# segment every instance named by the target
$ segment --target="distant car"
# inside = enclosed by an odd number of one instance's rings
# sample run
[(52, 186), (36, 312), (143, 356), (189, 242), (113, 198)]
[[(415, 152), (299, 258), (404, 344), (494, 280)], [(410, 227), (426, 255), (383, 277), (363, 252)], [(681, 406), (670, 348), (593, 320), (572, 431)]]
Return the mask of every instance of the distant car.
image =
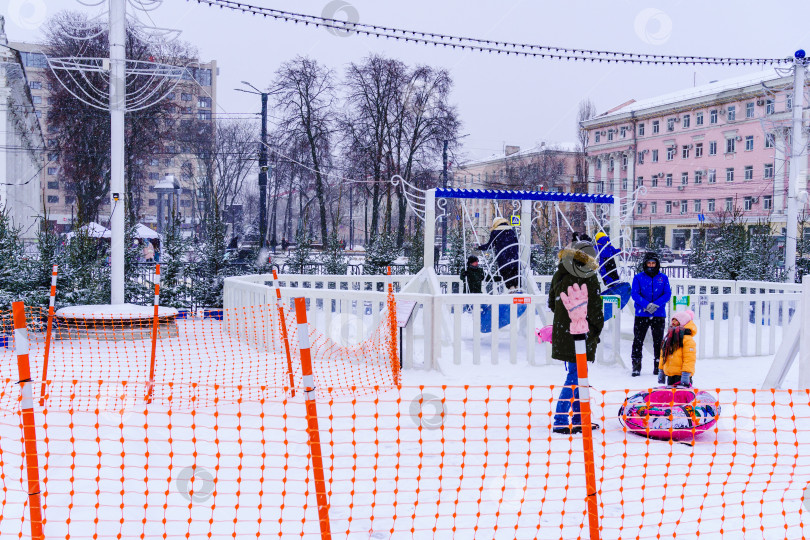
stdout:
[(661, 262), (666, 262), (671, 263), (675, 261), (675, 257), (671, 249), (666, 246), (664, 246), (656, 250), (656, 254), (657, 253)]
[(681, 256), (682, 264), (687, 265), (689, 264), (693, 251), (692, 249), (685, 249), (681, 254)]

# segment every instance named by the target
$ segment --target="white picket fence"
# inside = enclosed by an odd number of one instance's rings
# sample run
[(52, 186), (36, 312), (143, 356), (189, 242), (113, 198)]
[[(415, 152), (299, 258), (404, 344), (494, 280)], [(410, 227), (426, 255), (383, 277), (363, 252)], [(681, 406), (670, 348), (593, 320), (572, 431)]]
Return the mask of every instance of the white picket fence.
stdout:
[[(534, 330), (552, 322), (546, 299), (551, 276), (534, 277), (540, 294), (509, 295), (459, 294), (461, 281), (456, 276), (436, 276), (441, 294), (418, 292), (397, 292), (397, 303), (414, 302), (415, 307), (407, 325), (401, 329), (400, 341), (404, 369), (441, 369), (443, 365), (490, 365), (526, 363), (537, 365), (551, 362), (549, 345), (537, 343)], [(382, 319), (388, 283), (393, 283), (395, 291), (401, 291), (414, 276), (334, 276), (285, 274), (275, 282), (270, 274), (226, 278), (225, 285), (226, 324), (230, 330), (262, 346), (267, 338), (276, 339), (268, 314), (250, 318), (232, 316), (234, 308), (275, 305), (275, 287), (280, 286), (283, 298), (289, 306), (293, 297), (302, 296), (308, 299), (309, 322), (337, 341), (352, 344), (369, 335)], [(790, 335), (790, 324), (797, 325), (803, 294), (810, 298), (810, 285), (761, 282), (740, 282), (716, 280), (671, 279), (673, 294), (678, 297), (689, 295), (689, 304), (696, 314), (698, 357), (702, 359), (776, 355), (785, 336)], [(634, 317), (633, 301), (617, 317), (608, 322), (603, 332), (597, 362), (629, 365), (629, 359), (621, 357), (621, 340), (632, 339), (626, 323), (623, 335), (621, 318)], [(490, 313), (491, 331), (483, 331), (481, 314), (486, 311)], [(501, 309), (508, 313), (508, 323), (501, 327), (499, 323)]]

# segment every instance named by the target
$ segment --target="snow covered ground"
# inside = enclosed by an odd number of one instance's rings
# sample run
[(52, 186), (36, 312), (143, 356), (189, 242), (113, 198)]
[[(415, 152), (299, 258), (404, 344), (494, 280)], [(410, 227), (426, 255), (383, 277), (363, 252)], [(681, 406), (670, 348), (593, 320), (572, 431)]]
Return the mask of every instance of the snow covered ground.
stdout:
[[(286, 358), (278, 344), (261, 349), (231, 337), (217, 320), (179, 322), (180, 337), (159, 340), (155, 400), (145, 405), (150, 341), (102, 342), (91, 340), (55, 341), (48, 376), (54, 380), (46, 406), (37, 408), (39, 462), (43, 477), (47, 538), (164, 538), (292, 538), (319, 538), (315, 488), (308, 452), (305, 409), (301, 391), (293, 397), (284, 389)], [(333, 538), (587, 538), (581, 439), (552, 434), (549, 426), (563, 374), (562, 365), (471, 365), (465, 356), (461, 365), (443, 362), (442, 371), (405, 371), (400, 390), (391, 386), (383, 365), (345, 361), (316, 361), (314, 369), (319, 390), (318, 409)], [(695, 382), (717, 394), (724, 411), (716, 431), (702, 435), (694, 446), (655, 441), (625, 433), (615, 413), (628, 394), (654, 385), (650, 351), (645, 352), (644, 376), (633, 379), (622, 366), (591, 365), (593, 419), (602, 425), (594, 439), (602, 538), (803, 538), (808, 534), (801, 496), (810, 479), (810, 400), (806, 391), (796, 391), (796, 369), (789, 374), (785, 391), (757, 391), (770, 365), (770, 356), (699, 361)], [(19, 421), (16, 359), (8, 349), (0, 358), (0, 537), (27, 538), (26, 486)], [(35, 374), (41, 372), (42, 340), (33, 335), (31, 357)], [(626, 338), (620, 346), (628, 359), (630, 343)], [(359, 388), (347, 392), (347, 382)]]

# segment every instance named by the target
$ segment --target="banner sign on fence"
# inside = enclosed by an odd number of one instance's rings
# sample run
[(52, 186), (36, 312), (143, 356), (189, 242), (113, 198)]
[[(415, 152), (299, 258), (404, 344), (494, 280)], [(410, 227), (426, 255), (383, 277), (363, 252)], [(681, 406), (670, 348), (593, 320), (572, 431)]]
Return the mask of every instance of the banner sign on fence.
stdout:
[(691, 306), (690, 295), (673, 295), (672, 300), (672, 310), (677, 312), (678, 307), (682, 306), (687, 310)]
[(529, 297), (517, 297), (513, 298), (513, 304), (531, 304), (531, 298)]
[(603, 303), (604, 320), (607, 321), (611, 319), (617, 315), (621, 308), (621, 297), (617, 295), (604, 295), (601, 296)]

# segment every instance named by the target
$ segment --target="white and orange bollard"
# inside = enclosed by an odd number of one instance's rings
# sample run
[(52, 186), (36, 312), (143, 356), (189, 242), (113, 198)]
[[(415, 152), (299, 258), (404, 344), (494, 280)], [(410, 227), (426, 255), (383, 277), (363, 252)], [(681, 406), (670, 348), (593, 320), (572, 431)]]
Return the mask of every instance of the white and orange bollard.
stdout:
[(280, 320), (283, 343), (285, 348), (290, 385), (291, 393), (291, 397), (295, 396), (294, 380), (289, 341), (280, 289), (278, 285), (278, 277), (276, 269), (273, 267), (272, 272), (275, 285), (277, 307)]
[(319, 432), (317, 410), (315, 396), (315, 387), (312, 369), (309, 333), (306, 311), (306, 298), (296, 298), (295, 303), (302, 371), (304, 391), (306, 405), (310, 451), (312, 461), (321, 534), (321, 540), (331, 540), (329, 513)]
[(590, 398), (586, 346), (587, 334), (573, 335), (575, 347), (578, 383), (578, 392), (580, 408), (580, 416), (582, 424), (582, 436), (584, 461), (586, 477), (586, 499), (589, 522), (590, 540), (600, 540), (596, 482), (593, 443), (593, 437), (590, 404)]
[(12, 306), (14, 327), (15, 349), (17, 356), (19, 379), (21, 395), (20, 411), (27, 471), (31, 534), (32, 540), (44, 540), (40, 492), (36, 430), (31, 375), (30, 371), (29, 348), (26, 319), (23, 302), (14, 302)]
[(160, 264), (156, 264), (155, 282), (154, 311), (152, 329), (151, 356), (148, 389), (146, 400), (147, 403), (151, 403), (154, 381), (156, 357), (156, 348), (158, 329), (158, 320), (160, 281)]
[(40, 406), (44, 406), (44, 402), (46, 393), (46, 386), (50, 348), (52, 336), (52, 328), (55, 306), (55, 299), (57, 279), (58, 265), (53, 265), (52, 270), (51, 284), (50, 291), (48, 316), (45, 345), (40, 400)]

